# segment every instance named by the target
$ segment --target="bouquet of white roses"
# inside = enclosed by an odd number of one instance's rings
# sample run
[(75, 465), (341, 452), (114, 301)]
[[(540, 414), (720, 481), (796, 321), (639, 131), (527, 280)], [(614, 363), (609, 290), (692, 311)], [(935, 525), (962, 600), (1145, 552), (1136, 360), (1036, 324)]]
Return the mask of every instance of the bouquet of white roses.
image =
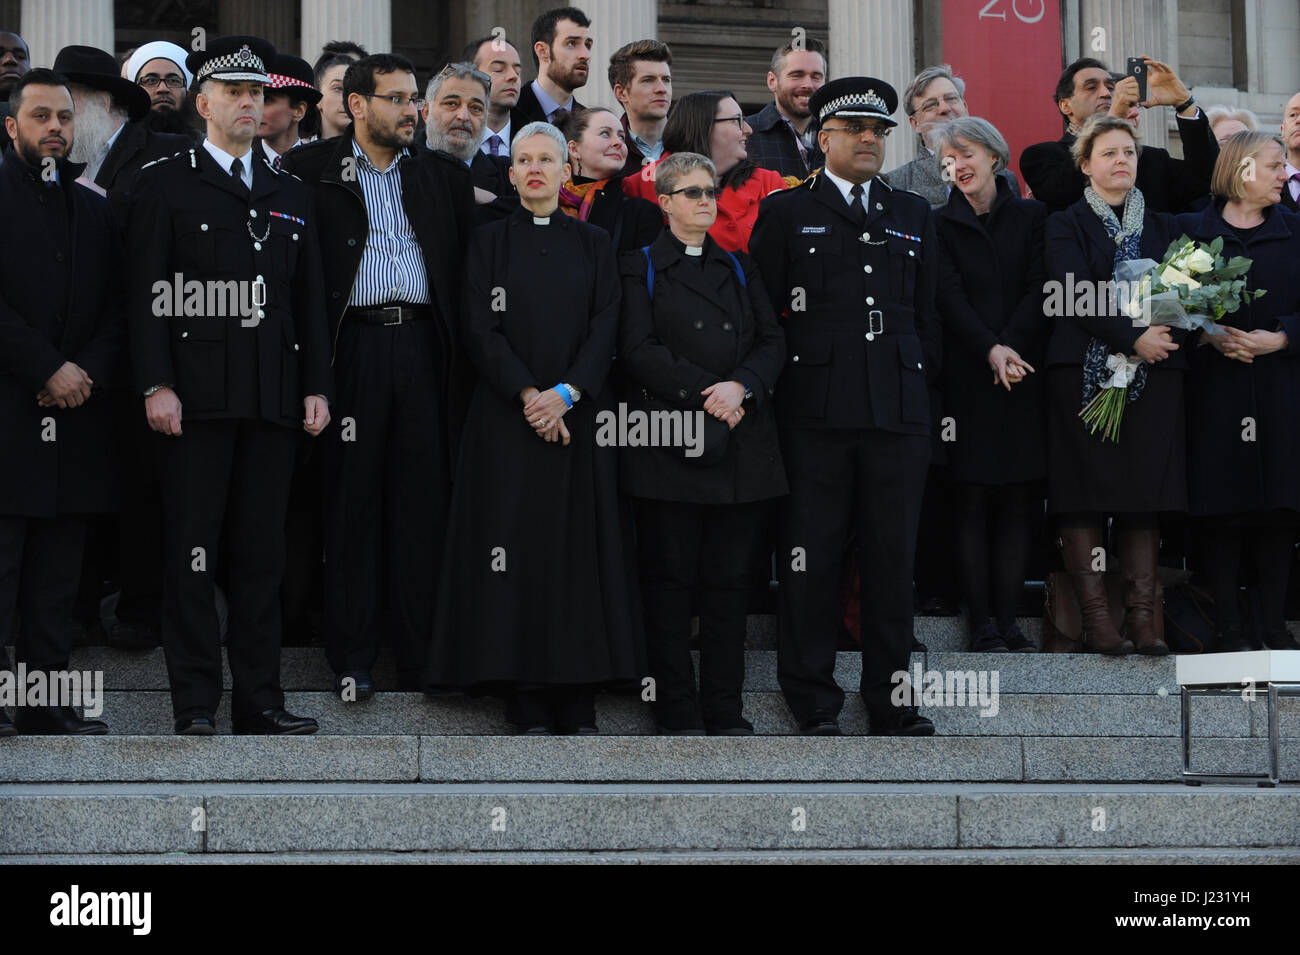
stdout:
[[(1247, 290), (1245, 276), (1253, 261), (1240, 255), (1225, 261), (1222, 255), (1223, 239), (1218, 236), (1208, 244), (1195, 242), (1184, 235), (1170, 245), (1160, 263), (1145, 258), (1120, 262), (1114, 273), (1114, 291), (1122, 313), (1131, 318), (1136, 326), (1164, 325), (1187, 330), (1203, 329), (1209, 334), (1224, 334), (1218, 320), (1238, 310), (1241, 305), (1265, 294), (1265, 290)], [(1091, 434), (1101, 431), (1103, 437), (1117, 442), (1129, 387), (1143, 359), (1118, 353), (1107, 356), (1108, 379), (1102, 380), (1098, 394), (1079, 412)]]

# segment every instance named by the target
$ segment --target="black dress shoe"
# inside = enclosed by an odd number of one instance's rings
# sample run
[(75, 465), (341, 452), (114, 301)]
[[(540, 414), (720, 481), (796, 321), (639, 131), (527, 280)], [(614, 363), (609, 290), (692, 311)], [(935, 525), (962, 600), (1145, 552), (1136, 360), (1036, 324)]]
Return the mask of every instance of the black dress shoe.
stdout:
[[(374, 696), (375, 689), (372, 675), (368, 671), (361, 670), (357, 671), (347, 671), (337, 675), (334, 685), (334, 693), (345, 702), (358, 702), (370, 699)], [(344, 698), (345, 691), (349, 694), (349, 698)]]
[(158, 647), (160, 643), (157, 629), (145, 624), (119, 621), (114, 623), (107, 636), (107, 642), (110, 647), (126, 650), (146, 650)]
[(314, 719), (296, 716), (282, 709), (270, 709), (251, 716), (246, 716), (233, 720), (233, 732), (238, 735), (307, 735), (316, 732), (320, 727)]
[(826, 714), (815, 714), (800, 725), (802, 735), (819, 736), (837, 736), (842, 735), (837, 719)]
[(191, 716), (176, 719), (174, 724), (175, 734), (185, 736), (208, 736), (215, 735), (216, 729), (213, 718), (206, 716)]
[(0, 737), (8, 737), (17, 735), (17, 731), (13, 724), (9, 719), (4, 710), (0, 708)]
[(708, 735), (715, 736), (749, 736), (754, 735), (754, 729), (752, 723), (737, 714), (706, 721)]
[(554, 735), (550, 727), (542, 724), (526, 726), (517, 726), (516, 731), (517, 735), (539, 736)]
[(915, 707), (904, 707), (894, 718), (887, 720), (870, 720), (869, 735), (880, 736), (933, 736), (935, 731), (934, 724), (927, 718), (920, 715)]
[(20, 707), (16, 709), (15, 724), (19, 735), (71, 735), (82, 736), (107, 734), (109, 730), (107, 724), (101, 721), (80, 718), (72, 707)]
[(928, 652), (928, 647), (914, 636), (913, 635), (910, 653), (924, 653)]

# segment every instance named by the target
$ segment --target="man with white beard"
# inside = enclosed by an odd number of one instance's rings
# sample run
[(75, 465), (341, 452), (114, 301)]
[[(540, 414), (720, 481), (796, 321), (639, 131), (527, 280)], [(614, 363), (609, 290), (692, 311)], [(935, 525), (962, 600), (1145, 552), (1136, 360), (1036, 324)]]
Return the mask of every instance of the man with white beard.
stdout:
[[(113, 407), (114, 440), (124, 453), (118, 456), (121, 488), (120, 515), (91, 522), (77, 611), (79, 624), (92, 634), (99, 628), (99, 583), (105, 579), (116, 579), (121, 589), (108, 639), (110, 645), (126, 649), (157, 647), (162, 588), (162, 552), (161, 493), (154, 456), (156, 439), (144, 420), (140, 397), (130, 386), (129, 375), (121, 375), (108, 396)], [(80, 180), (106, 195), (113, 214), (124, 233), (129, 221), (130, 192), (140, 169), (147, 163), (190, 148), (187, 137), (151, 131), (145, 121), (150, 111), (150, 97), (143, 87), (121, 77), (113, 55), (89, 46), (70, 46), (58, 51), (54, 69), (66, 77), (73, 97), (77, 131), (70, 158), (88, 165)]]

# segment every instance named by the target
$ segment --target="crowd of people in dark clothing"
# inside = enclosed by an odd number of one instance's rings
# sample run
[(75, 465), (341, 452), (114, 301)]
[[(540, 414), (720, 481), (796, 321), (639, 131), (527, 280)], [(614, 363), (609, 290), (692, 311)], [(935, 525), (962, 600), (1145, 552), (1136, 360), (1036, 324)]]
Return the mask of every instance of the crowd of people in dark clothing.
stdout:
[[(596, 734), (599, 692), (638, 692), (665, 735), (751, 735), (743, 710), (747, 618), (775, 581), (779, 686), (803, 734), (839, 735), (838, 650), (861, 646), (861, 693), (873, 735), (932, 736), (935, 724), (896, 694), (914, 650), (913, 609), (964, 610), (972, 652), (1036, 651), (1020, 625), (1028, 580), (1049, 575), (1043, 543), (1054, 540), (1083, 650), (1166, 655), (1161, 575), (1193, 570), (1212, 598), (1210, 650), (1300, 649), (1284, 621), (1300, 511), (1300, 364), (1299, 94), (1287, 105), (1279, 137), (1242, 112), (1204, 111), (1171, 68), (1147, 56), (1147, 91), (1094, 58), (1070, 63), (1053, 94), (1065, 134), (1024, 149), (1017, 178), (1009, 145), (993, 123), (967, 114), (964, 83), (946, 64), (925, 68), (900, 93), (884, 78), (830, 75), (825, 46), (802, 38), (774, 51), (767, 80), (774, 99), (751, 116), (728, 89), (672, 95), (672, 50), (654, 38), (629, 43), (608, 57), (608, 84), (622, 111), (577, 102), (596, 58), (586, 14), (567, 6), (538, 16), (529, 39), (536, 79), (525, 84), (520, 47), (497, 34), (474, 42), (422, 86), (405, 57), (331, 42), (313, 65), (253, 36), (219, 37), (197, 52), (151, 41), (124, 58), (79, 45), (34, 68), (21, 37), (0, 31), (0, 94), (7, 96), (0, 202), (14, 227), (0, 237), (0, 486), (0, 638), (27, 673), (65, 671), (78, 641), (165, 651), (177, 735), (213, 735), (227, 656), (235, 733), (315, 733), (317, 721), (287, 711), (279, 674), (282, 643), (322, 644), (345, 704), (373, 699), (379, 649), (392, 646), (399, 690), (498, 697), (521, 734)], [(1141, 324), (1104, 293), (1122, 262), (1161, 258), (1180, 235), (1250, 259), (1247, 300), (1218, 334)], [(109, 727), (59, 702), (0, 711), (0, 734), (104, 734)], [(1124, 357), (1137, 358), (1117, 438), (1093, 432), (1080, 415)], [(901, 104), (918, 158), (881, 174)], [(1184, 155), (1142, 145), (1141, 123), (1163, 123), (1173, 110)], [(1051, 285), (1098, 289), (1090, 307), (1051, 313)], [(1122, 614), (1113, 615), (1106, 579), (1122, 578)]]

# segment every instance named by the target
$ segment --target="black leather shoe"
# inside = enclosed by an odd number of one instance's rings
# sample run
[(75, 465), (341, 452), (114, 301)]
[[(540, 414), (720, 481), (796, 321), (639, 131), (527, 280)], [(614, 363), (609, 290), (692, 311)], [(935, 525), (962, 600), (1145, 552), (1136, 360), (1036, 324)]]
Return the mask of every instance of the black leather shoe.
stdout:
[(917, 639), (914, 635), (912, 639), (911, 653), (924, 653), (928, 652), (928, 647), (922, 642)]
[(554, 735), (550, 727), (543, 724), (537, 724), (539, 725), (521, 726), (516, 727), (516, 731), (517, 735), (541, 736), (550, 735)]
[(818, 736), (837, 736), (842, 735), (837, 719), (826, 714), (815, 714), (802, 723), (800, 728), (803, 735)]
[(1281, 631), (1266, 633), (1263, 639), (1264, 648), (1274, 650), (1300, 650), (1300, 645), (1289, 631), (1285, 628)]
[(71, 735), (82, 736), (107, 734), (109, 729), (106, 723), (98, 720), (89, 720), (80, 718), (72, 707), (18, 707), (15, 716), (15, 725), (19, 735)]
[[(358, 702), (371, 699), (375, 693), (373, 678), (369, 671), (360, 670), (358, 671), (347, 671), (337, 675), (334, 685), (335, 695), (345, 702)], [(345, 691), (349, 693), (349, 698), (344, 698)]]
[(0, 708), (0, 737), (9, 737), (17, 735), (17, 731), (13, 724), (9, 719), (4, 710)]
[(870, 720), (869, 735), (878, 736), (932, 736), (935, 732), (934, 724), (927, 718), (920, 715), (915, 707), (903, 707), (897, 716), (890, 720)]
[(208, 736), (215, 735), (216, 729), (213, 718), (206, 716), (192, 716), (177, 719), (174, 724), (175, 734), (185, 736)]
[(709, 736), (754, 736), (754, 729), (752, 723), (739, 716), (733, 716), (707, 724), (707, 731)]
[(269, 709), (255, 715), (242, 717), (233, 721), (233, 732), (238, 735), (307, 735), (316, 732), (320, 727), (314, 719), (296, 716), (282, 709)]

